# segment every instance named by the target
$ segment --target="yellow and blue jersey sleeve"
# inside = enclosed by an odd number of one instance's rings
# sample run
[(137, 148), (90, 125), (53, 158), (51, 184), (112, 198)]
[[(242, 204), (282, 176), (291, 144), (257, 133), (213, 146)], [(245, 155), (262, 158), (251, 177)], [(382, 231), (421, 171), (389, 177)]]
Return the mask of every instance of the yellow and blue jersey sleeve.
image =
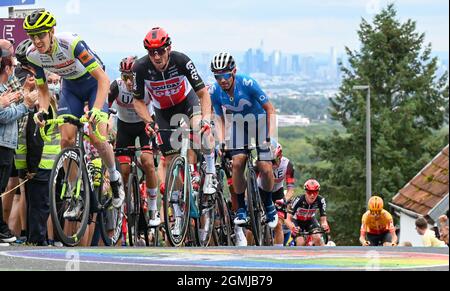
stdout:
[(83, 40), (79, 39), (72, 44), (74, 58), (78, 59), (81, 63), (86, 69), (89, 73), (91, 72), (100, 66), (99, 62), (97, 60), (97, 56), (90, 50), (88, 46)]

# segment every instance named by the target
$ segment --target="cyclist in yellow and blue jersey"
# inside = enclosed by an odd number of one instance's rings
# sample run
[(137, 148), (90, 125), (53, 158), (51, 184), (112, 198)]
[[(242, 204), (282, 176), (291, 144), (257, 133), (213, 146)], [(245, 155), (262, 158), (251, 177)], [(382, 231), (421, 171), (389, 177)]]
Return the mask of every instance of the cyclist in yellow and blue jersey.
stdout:
[[(37, 10), (25, 18), (23, 27), (33, 43), (27, 51), (27, 58), (36, 71), (36, 81), (39, 93), (39, 111), (35, 116), (35, 121), (42, 127), (45, 123), (40, 120), (46, 114), (50, 99), (49, 90), (46, 80), (44, 70), (57, 74), (62, 78), (62, 90), (58, 106), (58, 115), (71, 115), (77, 117), (84, 115), (84, 103), (88, 102), (90, 110), (88, 114), (91, 123), (96, 124), (101, 135), (107, 136), (108, 108), (107, 99), (109, 88), (109, 80), (98, 57), (77, 34), (69, 33), (63, 33), (55, 34), (56, 20), (50, 12)], [(109, 171), (113, 193), (113, 206), (118, 208), (122, 205), (125, 195), (121, 176), (115, 165), (113, 149), (107, 141), (101, 141), (91, 134), (90, 138)], [(61, 147), (65, 148), (74, 145), (76, 134), (76, 127), (70, 124), (65, 124), (60, 127), (61, 137)], [(76, 217), (82, 209), (81, 203), (65, 212), (64, 218)]]

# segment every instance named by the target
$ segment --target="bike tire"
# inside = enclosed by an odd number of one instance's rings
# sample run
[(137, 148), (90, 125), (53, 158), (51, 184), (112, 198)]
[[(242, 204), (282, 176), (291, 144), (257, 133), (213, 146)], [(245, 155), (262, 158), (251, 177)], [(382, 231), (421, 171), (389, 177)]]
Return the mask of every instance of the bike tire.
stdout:
[[(104, 164), (102, 164), (102, 177), (100, 186), (96, 190), (98, 199), (99, 207), (99, 211), (97, 215), (98, 219), (97, 223), (100, 225), (100, 234), (105, 246), (116, 246), (121, 238), (122, 234), (122, 228), (124, 212), (125, 208), (124, 204), (118, 209), (112, 207), (112, 194), (111, 190), (105, 193), (103, 192), (105, 180), (105, 174), (107, 170)], [(107, 226), (112, 224), (113, 230), (112, 236), (109, 235), (109, 230)], [(116, 168), (120, 173), (120, 164), (116, 158)]]
[[(56, 237), (66, 246), (74, 246), (78, 245), (84, 234), (88, 225), (90, 208), (90, 196), (89, 181), (86, 166), (78, 148), (66, 148), (60, 152), (56, 159), (49, 179), (50, 183), (49, 195), (50, 205), (50, 211), (51, 217), (54, 227)], [(63, 214), (69, 205), (71, 198), (65, 197), (61, 201), (61, 194), (62, 190), (67, 188), (68, 183), (63, 180), (70, 176), (73, 166), (77, 167), (76, 181), (82, 180), (78, 183), (81, 188), (79, 193), (82, 203), (82, 212), (78, 219), (74, 221), (64, 219)], [(68, 160), (67, 173), (64, 169), (64, 163)], [(66, 186), (62, 186), (64, 182)]]
[[(190, 176), (189, 172), (185, 173), (186, 165), (186, 160), (182, 156), (178, 155), (172, 159), (167, 172), (165, 182), (166, 187), (163, 199), (164, 215), (164, 224), (169, 244), (174, 247), (178, 247), (182, 245), (186, 236), (189, 224), (190, 205), (191, 189)], [(182, 218), (182, 225), (180, 235), (173, 235), (173, 229), (175, 217), (174, 204), (172, 200), (172, 193), (176, 191), (180, 191), (181, 195), (178, 196), (178, 205), (184, 212)], [(181, 185), (176, 185), (175, 180), (180, 174), (184, 174), (183, 180)]]
[(256, 182), (256, 175), (253, 169), (247, 169), (247, 205), (250, 218), (250, 224), (253, 236), (254, 237), (256, 246), (259, 246), (263, 245), (263, 238), (262, 215), (262, 211), (261, 200), (258, 188)]
[(126, 209), (127, 227), (128, 231), (127, 235), (128, 239), (129, 246), (135, 246), (138, 239), (139, 233), (139, 222), (140, 204), (138, 178), (132, 173), (130, 173), (128, 180), (126, 200)]

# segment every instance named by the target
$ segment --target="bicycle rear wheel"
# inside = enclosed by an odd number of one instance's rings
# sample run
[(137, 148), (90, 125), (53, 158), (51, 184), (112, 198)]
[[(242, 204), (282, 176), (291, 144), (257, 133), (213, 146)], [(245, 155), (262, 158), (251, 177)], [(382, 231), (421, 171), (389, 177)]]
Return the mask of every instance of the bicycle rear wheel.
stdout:
[(173, 158), (167, 171), (165, 183), (166, 187), (163, 199), (164, 215), (164, 223), (167, 237), (171, 246), (181, 246), (184, 242), (189, 224), (191, 187), (190, 180), (190, 176), (189, 172), (185, 172), (186, 166), (186, 160), (179, 155), (178, 155)]
[[(50, 211), (51, 217), (56, 231), (56, 235), (65, 246), (75, 246), (79, 243), (85, 232), (88, 224), (90, 208), (90, 194), (88, 174), (82, 158), (79, 149), (75, 148), (66, 148), (61, 151), (56, 160), (50, 176), (50, 190), (49, 188)], [(70, 215), (63, 216), (71, 212), (76, 215)], [(69, 211), (74, 209), (79, 211)]]
[(221, 246), (229, 246), (233, 245), (232, 243), (231, 234), (232, 230), (231, 217), (229, 214), (229, 210), (227, 206), (226, 202), (222, 195), (218, 193), (219, 194), (216, 199), (216, 209), (215, 207), (216, 217), (214, 226), (214, 230), (216, 245)]
[(132, 172), (129, 176), (128, 183), (126, 199), (126, 214), (128, 230), (128, 241), (130, 246), (135, 246), (139, 238), (139, 227), (140, 205), (140, 199), (138, 179)]
[(261, 199), (258, 188), (257, 183), (256, 175), (253, 169), (247, 169), (247, 205), (250, 218), (250, 223), (253, 236), (255, 240), (255, 244), (260, 247), (263, 243), (263, 231), (262, 210), (263, 208)]
[[(125, 207), (124, 203), (119, 209), (112, 207), (112, 191), (109, 184), (110, 182), (107, 176), (106, 166), (102, 165), (102, 177), (101, 181), (100, 186), (96, 187), (95, 191), (97, 194), (99, 206), (99, 211), (97, 216), (100, 229), (100, 233), (103, 241), (106, 246), (116, 246), (121, 237), (122, 233), (123, 218), (125, 214)], [(118, 167), (118, 162), (116, 158), (116, 168), (120, 171), (120, 167)]]

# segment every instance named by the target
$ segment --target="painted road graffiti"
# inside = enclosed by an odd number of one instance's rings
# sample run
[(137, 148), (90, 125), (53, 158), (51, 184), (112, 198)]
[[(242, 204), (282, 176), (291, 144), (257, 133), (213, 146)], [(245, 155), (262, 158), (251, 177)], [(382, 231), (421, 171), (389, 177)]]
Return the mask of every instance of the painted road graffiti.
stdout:
[(238, 269), (285, 270), (327, 269), (354, 270), (379, 269), (406, 269), (444, 267), (449, 265), (449, 253), (443, 254), (417, 252), (412, 249), (404, 250), (400, 252), (392, 251), (361, 249), (337, 249), (333, 248), (323, 249), (299, 249), (293, 248), (285, 249), (249, 248), (245, 249), (229, 248), (185, 248), (181, 249), (163, 248), (107, 248), (73, 249), (64, 248), (60, 249), (35, 249), (0, 252), (3, 256), (42, 260), (59, 261), (68, 261), (68, 252), (76, 252), (81, 263), (96, 263), (116, 265), (169, 266)]

